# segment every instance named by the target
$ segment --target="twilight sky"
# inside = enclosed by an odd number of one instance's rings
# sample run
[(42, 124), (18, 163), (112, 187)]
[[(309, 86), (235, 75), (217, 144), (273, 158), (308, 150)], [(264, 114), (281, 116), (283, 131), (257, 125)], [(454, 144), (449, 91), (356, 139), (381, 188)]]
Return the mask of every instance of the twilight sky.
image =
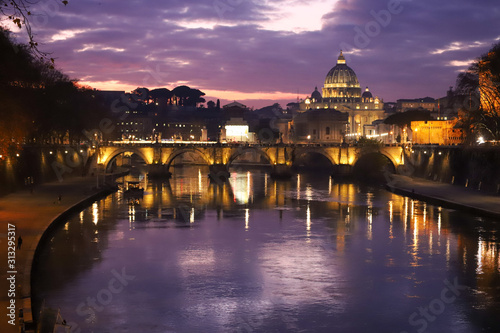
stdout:
[(322, 87), (327, 73), (336, 63), (339, 52), (343, 48), (348, 65), (356, 72), (362, 87), (369, 86), (373, 93), (388, 102), (399, 98), (442, 97), (455, 82), (458, 72), (500, 40), (500, 2), (496, 0), (214, 0), (70, 0), (66, 7), (57, 0), (41, 0), (32, 11), (35, 15), (32, 25), (43, 50), (52, 53), (58, 68), (71, 77), (97, 89), (130, 91), (143, 86), (150, 88), (165, 87), (171, 89), (182, 84), (205, 91), (207, 100), (220, 98), (223, 104), (234, 99), (255, 108), (278, 102), (284, 106), (288, 103), (311, 94), (315, 86)]

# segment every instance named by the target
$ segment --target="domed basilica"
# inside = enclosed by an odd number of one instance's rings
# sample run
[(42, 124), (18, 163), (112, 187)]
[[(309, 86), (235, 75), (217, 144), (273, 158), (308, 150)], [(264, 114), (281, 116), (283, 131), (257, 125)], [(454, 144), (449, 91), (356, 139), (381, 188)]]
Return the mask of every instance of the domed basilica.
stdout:
[[(314, 111), (315, 114), (319, 115), (323, 109), (326, 113), (331, 114), (335, 110), (348, 115), (346, 129), (344, 130), (345, 134), (353, 136), (362, 136), (366, 134), (365, 125), (371, 125), (373, 121), (384, 118), (383, 101), (376, 97), (374, 97), (367, 87), (363, 94), (354, 70), (347, 66), (345, 58), (341, 51), (336, 64), (327, 74), (321, 94), (316, 87), (311, 96), (300, 102), (300, 112)], [(321, 139), (320, 136), (315, 139)]]

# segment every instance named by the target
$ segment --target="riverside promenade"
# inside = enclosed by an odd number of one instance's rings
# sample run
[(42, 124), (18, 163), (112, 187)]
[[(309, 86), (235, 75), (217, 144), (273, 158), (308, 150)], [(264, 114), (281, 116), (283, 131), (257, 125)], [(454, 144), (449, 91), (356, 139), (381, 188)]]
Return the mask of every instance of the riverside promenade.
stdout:
[(495, 218), (500, 218), (500, 195), (486, 194), (471, 188), (467, 188), (439, 182), (399, 175), (391, 175), (388, 184), (386, 185), (388, 189), (395, 193), (411, 197), (415, 199), (446, 207), (470, 212)]
[[(47, 183), (34, 188), (33, 194), (27, 190), (16, 192), (0, 198), (0, 295), (0, 332), (8, 333), (13, 332), (20, 332), (19, 319), (19, 309), (23, 309), (25, 319), (31, 317), (31, 270), (36, 249), (41, 237), (53, 222), (59, 218), (66, 218), (65, 214), (73, 210), (83, 208), (95, 200), (113, 191), (108, 188), (96, 189), (96, 177), (85, 177), (69, 179), (59, 182)], [(15, 238), (17, 247), (18, 236), (22, 238), (22, 247), (15, 250), (15, 267), (9, 267), (8, 256), (9, 247), (8, 240), (9, 225), (15, 227)], [(15, 302), (15, 327), (8, 322), (12, 319), (7, 315), (11, 312), (8, 308), (13, 298)], [(15, 296), (8, 294), (12, 284), (6, 279), (15, 275)], [(12, 275), (11, 271), (17, 272)]]

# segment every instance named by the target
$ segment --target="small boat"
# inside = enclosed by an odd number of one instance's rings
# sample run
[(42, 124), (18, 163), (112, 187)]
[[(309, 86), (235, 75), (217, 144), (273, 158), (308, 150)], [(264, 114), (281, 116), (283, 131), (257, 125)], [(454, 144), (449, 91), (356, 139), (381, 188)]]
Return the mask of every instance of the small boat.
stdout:
[(139, 181), (129, 181), (127, 184), (127, 188), (124, 192), (124, 195), (131, 196), (142, 196), (144, 192), (144, 190), (141, 186)]
[[(59, 309), (56, 310), (52, 308), (45, 307), (43, 304), (40, 312), (40, 316), (38, 320), (38, 323), (36, 332), (47, 333), (71, 333), (71, 326), (67, 324), (65, 320), (62, 317)], [(23, 328), (21, 332), (26, 332)], [(76, 330), (79, 331), (79, 329)]]

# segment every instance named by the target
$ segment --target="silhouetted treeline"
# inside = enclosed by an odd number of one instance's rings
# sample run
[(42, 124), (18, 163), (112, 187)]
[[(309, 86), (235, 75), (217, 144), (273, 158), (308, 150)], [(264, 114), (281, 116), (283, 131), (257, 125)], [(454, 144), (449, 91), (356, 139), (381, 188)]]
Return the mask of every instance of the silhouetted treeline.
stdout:
[(15, 43), (11, 38), (8, 32), (0, 28), (0, 155), (13, 154), (24, 143), (48, 143), (76, 142), (85, 138), (84, 129), (94, 128), (105, 115), (106, 109), (94, 90), (81, 86), (53, 67), (52, 63), (45, 60), (34, 57), (30, 51), (29, 46)]

